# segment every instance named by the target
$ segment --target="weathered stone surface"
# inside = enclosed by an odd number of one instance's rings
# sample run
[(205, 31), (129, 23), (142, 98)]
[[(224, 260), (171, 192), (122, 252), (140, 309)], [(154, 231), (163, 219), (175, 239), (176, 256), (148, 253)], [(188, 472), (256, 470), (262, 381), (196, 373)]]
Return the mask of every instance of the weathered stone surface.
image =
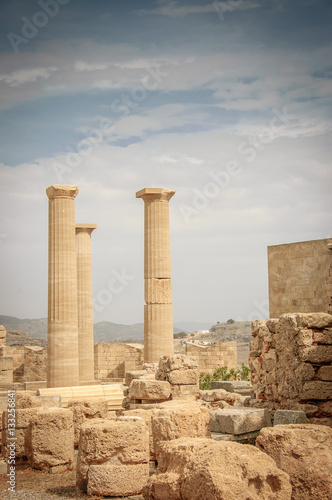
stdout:
[(290, 476), (293, 491), (292, 494), (292, 500), (326, 500), (331, 498), (332, 486), (332, 477), (331, 473), (332, 467), (332, 429), (320, 425), (301, 424), (297, 425), (278, 426), (271, 428), (262, 429), (256, 441), (256, 446), (274, 459), (278, 467)]
[(171, 386), (171, 395), (173, 400), (187, 400), (196, 401), (199, 397), (199, 388), (198, 384), (192, 385), (178, 385), (174, 384), (172, 385)]
[(325, 328), (332, 325), (332, 315), (325, 313), (301, 313), (295, 315), (297, 323), (299, 327), (316, 328)]
[(226, 398), (228, 394), (226, 390), (224, 389), (216, 389), (212, 390), (201, 390), (200, 393), (200, 398), (205, 401), (208, 402), (212, 402), (226, 400)]
[(78, 454), (77, 471), (77, 485), (81, 491), (86, 491), (88, 486), (88, 473), (91, 465), (124, 464), (132, 465), (137, 464), (146, 464), (149, 460), (149, 438), (146, 424), (143, 419), (136, 417), (121, 417), (112, 420), (104, 419), (94, 419), (83, 424), (81, 429)]
[(40, 407), (43, 405), (38, 397), (24, 391), (19, 391), (17, 392), (16, 393), (16, 408), (22, 409), (27, 408), (31, 408)]
[(7, 334), (5, 327), (2, 325), (0, 325), (0, 346), (6, 345), (6, 332)]
[(100, 495), (118, 497), (140, 494), (142, 490), (149, 478), (149, 463), (140, 463), (138, 464), (125, 464), (113, 464), (91, 465), (88, 472), (87, 495)]
[(243, 395), (249, 395), (253, 394), (253, 388), (250, 382), (242, 381), (212, 381), (211, 384), (211, 389), (223, 389), (227, 391), (227, 392), (236, 393)]
[(159, 451), (161, 442), (168, 441), (182, 437), (210, 437), (210, 418), (208, 409), (197, 404), (193, 403), (158, 411), (152, 414), (152, 430), (155, 453), (158, 463), (159, 461)]
[(265, 409), (243, 408), (232, 408), (226, 408), (215, 412), (217, 421), (219, 425), (219, 430), (214, 432), (218, 432), (236, 435), (255, 431), (267, 426), (272, 426), (269, 411)]
[(3, 384), (12, 384), (13, 382), (13, 359), (10, 357), (0, 357), (0, 383)]
[(303, 411), (282, 410), (278, 410), (275, 412), (274, 419), (274, 426), (277, 425), (300, 424), (309, 423), (308, 419)]
[(263, 453), (257, 453), (253, 446), (203, 439), (184, 438), (162, 444), (157, 473), (151, 476), (147, 484), (143, 489), (143, 495), (145, 500), (205, 500), (219, 499), (224, 500), (233, 499), (265, 499), (286, 500), (291, 499), (291, 485), (287, 475), (276, 467), (275, 462)]
[(167, 400), (171, 393), (171, 387), (168, 381), (163, 381), (151, 380), (139, 379), (133, 379), (129, 387), (129, 399), (148, 400)]
[(306, 361), (313, 363), (332, 362), (332, 346), (328, 346), (324, 345), (325, 346), (315, 346), (304, 348), (299, 351), (300, 357), (301, 360)]
[[(15, 452), (16, 458), (21, 458), (26, 456), (26, 448), (25, 446), (29, 423), (31, 418), (36, 415), (40, 408), (24, 408), (22, 409), (15, 409), (13, 413), (10, 409), (3, 412), (2, 417), (2, 433), (3, 453), (4, 457), (8, 457), (9, 450), (6, 445), (13, 441), (7, 438), (15, 437)], [(14, 428), (14, 436), (12, 433)]]
[(193, 385), (198, 383), (199, 374), (198, 373), (198, 359), (194, 356), (189, 356), (178, 354), (167, 357), (168, 356), (161, 356), (159, 362), (158, 370), (156, 374), (156, 379), (169, 381), (171, 384), (184, 385)]
[(320, 344), (325, 344), (332, 345), (332, 328), (321, 331), (314, 331), (313, 333), (313, 337), (314, 341)]
[(68, 469), (72, 467), (74, 456), (74, 439), (73, 416), (72, 412), (66, 409), (58, 409), (53, 408), (46, 410), (39, 410), (30, 420), (26, 437), (26, 453), (30, 464), (33, 468), (42, 469), (47, 469), (50, 467), (61, 465), (67, 465)]
[(192, 385), (197, 384), (198, 380), (198, 370), (196, 369), (182, 369), (178, 370), (175, 370), (169, 373), (168, 377), (168, 381), (172, 384), (188, 385)]
[(126, 372), (125, 377), (125, 385), (129, 386), (132, 380), (141, 378), (142, 377), (148, 374), (146, 370), (134, 370), (132, 371)]
[(155, 456), (153, 439), (152, 430), (152, 423), (151, 421), (153, 412), (157, 411), (154, 409), (137, 409), (135, 410), (129, 410), (122, 413), (123, 416), (138, 417), (142, 418), (146, 423), (147, 428), (149, 437), (150, 460), (155, 460)]
[(78, 446), (79, 440), (80, 430), (83, 423), (87, 420), (94, 418), (107, 418), (108, 414), (108, 402), (103, 400), (90, 400), (70, 400), (68, 403), (68, 409), (72, 411), (73, 415), (74, 433), (74, 442), (75, 446)]
[(308, 381), (310, 382), (305, 382), (303, 386), (300, 394), (303, 399), (314, 399), (319, 400), (332, 399), (332, 382), (322, 381)]
[(317, 377), (321, 380), (328, 381), (332, 381), (332, 365), (328, 366), (323, 366), (319, 369), (317, 373)]

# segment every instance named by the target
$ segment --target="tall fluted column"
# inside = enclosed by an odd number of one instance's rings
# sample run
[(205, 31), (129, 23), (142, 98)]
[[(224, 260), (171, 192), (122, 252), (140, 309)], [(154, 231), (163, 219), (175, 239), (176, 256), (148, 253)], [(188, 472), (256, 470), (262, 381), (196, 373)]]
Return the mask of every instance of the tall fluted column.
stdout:
[(95, 224), (76, 224), (76, 246), (77, 268), (77, 284), (78, 306), (78, 337), (79, 359), (79, 379), (80, 383), (89, 382), (94, 380), (94, 350), (93, 327), (93, 307), (92, 284), (91, 236), (91, 232), (98, 226)]
[(77, 280), (76, 263), (75, 228), (75, 211), (74, 200), (78, 192), (78, 187), (70, 185), (51, 185), (46, 191), (49, 201), (49, 252), (48, 275), (48, 346), (47, 387), (56, 387), (75, 386), (79, 385), (78, 336)]
[(174, 190), (159, 188), (146, 188), (136, 193), (136, 198), (143, 198), (145, 211), (144, 236), (144, 283), (145, 294), (144, 319), (144, 361), (148, 363), (154, 363), (159, 361), (161, 355), (172, 355), (174, 351), (173, 330), (173, 322), (171, 280), (170, 230), (169, 221), (169, 200), (175, 194)]

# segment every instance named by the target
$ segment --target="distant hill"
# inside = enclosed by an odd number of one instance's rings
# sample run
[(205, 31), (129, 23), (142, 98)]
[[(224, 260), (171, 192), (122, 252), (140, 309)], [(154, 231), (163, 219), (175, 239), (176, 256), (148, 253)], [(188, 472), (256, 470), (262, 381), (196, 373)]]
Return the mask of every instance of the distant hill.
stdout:
[(231, 324), (225, 323), (219, 323), (214, 325), (210, 328), (210, 332), (207, 336), (211, 341), (216, 342), (223, 342), (236, 341), (240, 343), (247, 343), (252, 341), (251, 328), (251, 321), (242, 321), (240, 322), (235, 322)]
[[(94, 342), (100, 342), (102, 341), (107, 342), (127, 340), (143, 340), (144, 336), (144, 325), (143, 323), (128, 325), (117, 324), (105, 321), (94, 324)], [(38, 339), (47, 339), (47, 318), (37, 319), (21, 319), (14, 317), (0, 315), (0, 325), (4, 325), (7, 330), (16, 331), (28, 334)], [(183, 329), (174, 328), (174, 333), (179, 333)]]

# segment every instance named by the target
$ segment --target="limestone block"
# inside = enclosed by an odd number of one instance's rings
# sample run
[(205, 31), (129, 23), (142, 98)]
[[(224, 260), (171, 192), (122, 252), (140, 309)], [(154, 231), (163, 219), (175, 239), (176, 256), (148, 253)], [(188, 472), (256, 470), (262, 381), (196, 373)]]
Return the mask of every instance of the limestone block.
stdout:
[(308, 381), (310, 382), (305, 382), (302, 388), (300, 395), (300, 399), (315, 399), (317, 400), (332, 399), (332, 382), (324, 381)]
[(16, 398), (16, 408), (20, 409), (42, 407), (41, 402), (39, 398), (25, 391), (18, 391), (17, 390), (15, 400)]
[(169, 373), (168, 377), (168, 381), (172, 384), (187, 385), (193, 385), (198, 383), (199, 374), (197, 369), (183, 369), (181, 370), (175, 370)]
[(295, 315), (296, 320), (298, 326), (302, 327), (313, 328), (319, 328), (319, 329), (328, 327), (332, 325), (332, 315), (325, 313), (301, 313)]
[(145, 288), (145, 304), (172, 304), (172, 298), (171, 279), (167, 278), (146, 278), (144, 282)]
[(251, 395), (253, 392), (253, 388), (250, 382), (242, 381), (212, 381), (211, 384), (211, 389), (223, 389), (227, 391), (228, 392), (235, 393), (243, 395)]
[(159, 360), (159, 364), (158, 368), (166, 373), (170, 372), (174, 370), (187, 369), (193, 369), (198, 368), (198, 360), (196, 356), (188, 356), (180, 354), (169, 356), (161, 356)]
[(88, 486), (88, 476), (89, 470), (92, 465), (128, 465), (147, 464), (149, 460), (149, 438), (146, 423), (142, 418), (134, 417), (120, 417), (112, 420), (106, 419), (94, 419), (82, 425), (80, 436), (77, 467), (77, 485), (81, 491), (86, 491)]
[(313, 338), (315, 342), (322, 344), (332, 344), (332, 328), (321, 331), (317, 331), (313, 332)]
[(313, 367), (310, 363), (300, 363), (294, 372), (295, 376), (298, 380), (304, 381), (308, 381), (312, 379), (315, 375), (315, 371)]
[(70, 400), (68, 403), (68, 409), (73, 412), (74, 438), (74, 445), (78, 447), (80, 431), (82, 425), (86, 420), (94, 418), (107, 418), (108, 414), (108, 402), (103, 400), (91, 400), (88, 399), (84, 400)]
[(305, 413), (302, 411), (282, 410), (278, 410), (275, 412), (274, 419), (274, 426), (278, 425), (299, 424), (309, 423), (308, 418), (307, 420)]
[(143, 496), (145, 500), (159, 499), (164, 500), (175, 500), (179, 499), (188, 500), (235, 499), (244, 499), (249, 498), (253, 500), (272, 498), (276, 500), (291, 500), (291, 487), (288, 475), (279, 470), (272, 459), (268, 460), (264, 453), (256, 453), (256, 449), (252, 446), (226, 442), (219, 442), (207, 439), (183, 438), (164, 443), (161, 447), (157, 473), (151, 476), (143, 490)]
[(321, 380), (328, 381), (332, 381), (332, 365), (328, 365), (330, 366), (323, 366), (319, 369), (317, 373), (317, 377)]
[(129, 387), (129, 399), (148, 400), (167, 400), (171, 393), (171, 387), (168, 381), (163, 381), (151, 380), (139, 379), (133, 379)]
[(152, 417), (152, 413), (157, 410), (151, 409), (138, 409), (134, 410), (129, 410), (122, 413), (123, 416), (127, 416), (140, 417), (146, 422), (149, 438), (150, 460), (155, 460), (155, 455), (153, 439), (152, 430), (152, 423), (151, 421)]
[(140, 494), (142, 490), (149, 478), (149, 463), (141, 463), (139, 464), (125, 464), (113, 464), (91, 465), (88, 472), (87, 495), (100, 495), (118, 497)]
[(219, 432), (229, 434), (234, 434), (236, 435), (256, 431), (268, 426), (272, 425), (269, 411), (265, 409), (251, 408), (236, 408), (227, 408), (216, 411), (216, 418), (219, 424)]
[(292, 486), (292, 500), (326, 500), (331, 498), (332, 486), (332, 456), (331, 452), (332, 446), (332, 429), (325, 426), (306, 424), (292, 424), (290, 425), (281, 425), (271, 428), (262, 429), (256, 441), (256, 446), (275, 460), (278, 468), (284, 471), (289, 475)]
[(141, 377), (146, 375), (147, 374), (146, 370), (133, 370), (131, 371), (126, 371), (125, 378), (125, 385), (129, 386), (132, 380), (141, 378)]
[(198, 384), (192, 385), (179, 385), (175, 384), (171, 386), (171, 396), (173, 400), (187, 400), (196, 401), (199, 397), (199, 388)]
[(332, 362), (332, 346), (328, 346), (324, 345), (325, 346), (315, 346), (299, 349), (299, 353), (301, 361), (307, 361), (313, 363)]
[[(14, 412), (10, 410), (3, 411), (2, 418), (2, 442), (4, 447), (3, 450), (3, 455), (7, 457), (9, 451), (5, 444), (5, 443), (9, 444), (12, 440), (10, 438), (15, 436), (15, 454), (18, 459), (26, 456), (26, 442), (29, 424), (30, 420), (39, 412), (40, 408), (24, 408), (22, 409), (15, 409)], [(13, 421), (15, 426), (13, 436)]]
[(228, 394), (226, 390), (224, 389), (213, 389), (211, 390), (201, 390), (200, 393), (200, 398), (205, 401), (208, 402), (212, 402), (217, 401), (226, 400), (227, 394)]
[(0, 384), (12, 384), (13, 382), (13, 358), (11, 357), (0, 357)]
[(202, 407), (196, 403), (185, 403), (182, 405), (176, 406), (154, 412), (151, 419), (153, 440), (157, 461), (159, 462), (159, 455), (160, 444), (164, 441), (168, 441), (182, 437), (210, 437), (210, 418), (208, 408)]
[(66, 465), (68, 469), (72, 468), (74, 456), (74, 439), (73, 416), (72, 412), (66, 409), (51, 408), (46, 410), (39, 410), (30, 420), (26, 438), (26, 452), (30, 465), (34, 468), (43, 470), (52, 467), (62, 465)]

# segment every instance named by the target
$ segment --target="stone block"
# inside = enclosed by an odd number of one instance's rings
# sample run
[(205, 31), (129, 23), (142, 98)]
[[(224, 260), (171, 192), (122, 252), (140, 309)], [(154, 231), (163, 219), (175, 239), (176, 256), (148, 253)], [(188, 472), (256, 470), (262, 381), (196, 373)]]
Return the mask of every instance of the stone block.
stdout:
[(91, 465), (88, 472), (87, 495), (99, 495), (116, 497), (120, 497), (132, 495), (137, 495), (141, 493), (143, 488), (149, 479), (149, 463), (141, 463), (139, 464), (125, 464), (113, 464)]
[(70, 400), (68, 403), (68, 409), (72, 411), (73, 415), (74, 435), (74, 442), (75, 446), (78, 446), (79, 440), (80, 430), (83, 423), (87, 420), (95, 418), (107, 418), (108, 414), (108, 402), (103, 400)]
[(331, 498), (332, 486), (332, 456), (331, 452), (332, 446), (332, 429), (325, 426), (308, 424), (293, 424), (289, 425), (281, 425), (271, 428), (262, 429), (256, 441), (256, 446), (261, 450), (274, 459), (278, 468), (284, 471), (289, 475), (292, 486), (292, 500), (326, 500)]
[(309, 421), (306, 416), (306, 415), (303, 411), (283, 410), (278, 410), (275, 412), (274, 419), (274, 427), (275, 425), (279, 425), (300, 424), (309, 423)]
[(313, 337), (314, 341), (320, 344), (323, 344), (332, 345), (332, 328), (321, 331), (314, 331), (313, 333)]
[(316, 328), (320, 329), (332, 326), (332, 315), (325, 313), (301, 313), (295, 315), (296, 320), (298, 326), (304, 328), (304, 327), (309, 328)]
[(212, 381), (211, 384), (211, 389), (223, 389), (228, 392), (235, 393), (233, 392), (243, 395), (249, 395), (253, 394), (253, 388), (250, 382), (242, 381)]
[(199, 374), (197, 369), (178, 369), (180, 370), (175, 370), (169, 373), (168, 375), (168, 379), (169, 383), (173, 384), (184, 385), (194, 385), (198, 383)]
[(307, 361), (313, 363), (317, 363), (332, 362), (332, 346), (327, 346), (325, 345), (321, 346), (317, 345), (319, 346), (314, 346), (300, 349), (299, 351), (300, 359), (303, 361)]
[(324, 381), (308, 381), (310, 382), (305, 382), (301, 390), (300, 397), (305, 400), (305, 399), (309, 400), (313, 399), (314, 400), (319, 400), (332, 399), (332, 382)]
[(212, 402), (226, 400), (228, 393), (225, 389), (214, 389), (210, 390), (201, 390), (200, 393), (200, 398), (205, 401), (208, 402)]
[(71, 410), (51, 408), (46, 410), (40, 410), (30, 419), (26, 439), (26, 452), (30, 465), (34, 468), (43, 470), (47, 470), (51, 467), (66, 465), (68, 469), (72, 468), (74, 456), (74, 439), (73, 416)]
[(152, 413), (156, 410), (154, 409), (137, 409), (135, 410), (129, 410), (122, 413), (123, 416), (139, 417), (145, 420), (148, 432), (149, 438), (150, 460), (155, 460), (155, 455), (153, 439), (152, 430), (152, 423), (151, 421), (152, 417)]
[(127, 371), (125, 375), (125, 385), (129, 386), (132, 380), (141, 378), (141, 377), (146, 375), (147, 374), (146, 370), (134, 370), (132, 371)]
[(11, 357), (0, 357), (0, 384), (12, 384), (13, 382), (13, 358)]
[(145, 400), (149, 400), (158, 401), (166, 400), (170, 397), (171, 391), (171, 387), (168, 381), (151, 380), (139, 379), (133, 379), (129, 387), (129, 399)]
[(203, 438), (210, 437), (210, 418), (208, 408), (202, 406), (196, 403), (183, 404), (154, 412), (151, 417), (153, 440), (157, 461), (159, 462), (158, 454), (160, 449), (160, 444), (165, 441), (168, 441), (182, 437), (196, 437)]
[(317, 377), (321, 380), (326, 381), (332, 381), (332, 365), (328, 365), (330, 366), (323, 366), (319, 369), (317, 373)]
[(172, 385), (171, 388), (171, 396), (173, 400), (187, 400), (196, 401), (199, 397), (199, 388), (198, 384), (194, 384), (196, 385)]
[(9, 451), (6, 445), (12, 442), (11, 437), (15, 437), (15, 454), (16, 458), (22, 458), (26, 456), (26, 442), (29, 423), (32, 418), (39, 412), (40, 408), (25, 408), (21, 409), (15, 409), (14, 412), (10, 410), (3, 411), (2, 418), (2, 433), (3, 453), (4, 457), (8, 456)]
[(83, 424), (81, 429), (78, 454), (77, 471), (77, 486), (82, 491), (87, 491), (88, 485), (88, 476), (89, 470), (92, 465), (116, 465), (114, 464), (128, 465), (147, 464), (149, 461), (149, 437), (146, 422), (140, 417), (120, 417), (116, 419), (94, 419)]
[(233, 434), (237, 435), (255, 431), (262, 429), (263, 427), (267, 427), (272, 425), (269, 411), (265, 409), (245, 408), (227, 408), (215, 411), (219, 427), (219, 432), (227, 434)]
[(221, 442), (205, 439), (181, 438), (165, 443), (161, 446), (160, 457), (156, 474), (152, 475), (143, 489), (143, 496), (145, 500), (157, 499), (162, 500), (202, 500), (221, 499), (250, 499), (255, 500), (272, 498), (276, 500), (291, 500), (291, 487), (289, 478), (286, 473), (278, 469), (272, 459), (268, 460), (264, 453), (256, 453), (255, 447), (237, 443)]

